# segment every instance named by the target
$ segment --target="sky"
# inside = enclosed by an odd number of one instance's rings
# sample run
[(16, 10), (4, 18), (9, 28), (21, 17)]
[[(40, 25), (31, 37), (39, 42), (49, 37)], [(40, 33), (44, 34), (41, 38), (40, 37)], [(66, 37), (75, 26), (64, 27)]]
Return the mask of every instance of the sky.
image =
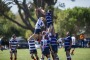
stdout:
[[(59, 7), (61, 9), (73, 8), (77, 6), (78, 7), (90, 7), (90, 0), (76, 0), (73, 2), (70, 0), (58, 0), (55, 6), (56, 7), (61, 3), (65, 3), (65, 8)], [(16, 5), (13, 5), (13, 7), (11, 9), (12, 12), (16, 14), (18, 11), (18, 9)]]

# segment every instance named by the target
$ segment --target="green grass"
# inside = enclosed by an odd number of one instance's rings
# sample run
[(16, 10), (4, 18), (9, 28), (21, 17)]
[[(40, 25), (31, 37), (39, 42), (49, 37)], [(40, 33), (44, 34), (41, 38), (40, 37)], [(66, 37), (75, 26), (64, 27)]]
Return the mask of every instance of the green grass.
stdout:
[[(75, 54), (72, 56), (72, 60), (90, 60), (90, 48), (78, 48), (75, 50)], [(32, 60), (30, 57), (29, 50), (27, 49), (18, 49), (18, 56), (17, 60)], [(10, 57), (9, 50), (6, 50), (2, 51), (4, 52), (0, 51), (0, 60), (10, 60), (9, 57)], [(58, 54), (61, 60), (66, 60), (65, 52), (63, 48), (59, 49), (59, 50)], [(41, 52), (39, 48), (38, 50), (38, 52), (39, 58), (41, 56)], [(45, 58), (45, 60), (46, 60), (46, 59)]]

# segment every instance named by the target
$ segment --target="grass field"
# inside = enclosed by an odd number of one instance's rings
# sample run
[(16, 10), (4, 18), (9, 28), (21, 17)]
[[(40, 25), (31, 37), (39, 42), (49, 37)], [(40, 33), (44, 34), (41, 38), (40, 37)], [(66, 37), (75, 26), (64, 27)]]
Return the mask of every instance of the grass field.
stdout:
[[(90, 48), (78, 48), (75, 50), (75, 54), (72, 56), (72, 60), (90, 60)], [(27, 49), (18, 49), (18, 56), (17, 60), (32, 60), (30, 57), (29, 50)], [(10, 57), (9, 52), (9, 50), (5, 50), (3, 51), (4, 52), (0, 51), (0, 60), (10, 60), (9, 57)], [(65, 53), (63, 48), (59, 49), (59, 50), (58, 54), (60, 58), (60, 60), (66, 60), (66, 58)], [(39, 58), (41, 56), (41, 52), (39, 48), (38, 50), (38, 52)], [(45, 60), (47, 60), (46, 58)]]

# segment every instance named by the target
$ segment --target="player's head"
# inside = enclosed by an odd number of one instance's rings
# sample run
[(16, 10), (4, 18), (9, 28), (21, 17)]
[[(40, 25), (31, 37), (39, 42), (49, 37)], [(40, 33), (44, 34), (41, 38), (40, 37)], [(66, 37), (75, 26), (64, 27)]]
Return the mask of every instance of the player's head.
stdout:
[(42, 21), (45, 21), (45, 18), (44, 17), (40, 17)]
[(45, 35), (46, 33), (46, 31), (44, 31), (43, 30), (42, 35)]
[(11, 36), (14, 38), (16, 38), (16, 35), (14, 34)]
[(70, 34), (69, 30), (67, 33), (66, 31), (66, 36), (69, 36)]
[(52, 12), (50, 8), (47, 12), (50, 13)]

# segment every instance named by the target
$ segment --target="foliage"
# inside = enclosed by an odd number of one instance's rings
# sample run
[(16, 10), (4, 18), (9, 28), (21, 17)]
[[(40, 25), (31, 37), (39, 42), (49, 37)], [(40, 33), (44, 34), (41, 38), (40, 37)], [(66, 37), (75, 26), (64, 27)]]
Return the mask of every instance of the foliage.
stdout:
[(58, 28), (57, 32), (58, 31), (61, 35), (65, 34), (66, 31), (70, 31), (70, 32), (75, 34), (80, 33), (78, 34), (83, 33), (85, 33), (90, 32), (89, 27), (90, 29), (90, 8), (86, 8), (80, 7), (82, 8), (78, 7), (74, 7), (76, 8), (64, 10), (56, 9), (56, 12), (55, 12), (57, 16), (57, 18), (56, 23), (57, 27), (56, 30)]

